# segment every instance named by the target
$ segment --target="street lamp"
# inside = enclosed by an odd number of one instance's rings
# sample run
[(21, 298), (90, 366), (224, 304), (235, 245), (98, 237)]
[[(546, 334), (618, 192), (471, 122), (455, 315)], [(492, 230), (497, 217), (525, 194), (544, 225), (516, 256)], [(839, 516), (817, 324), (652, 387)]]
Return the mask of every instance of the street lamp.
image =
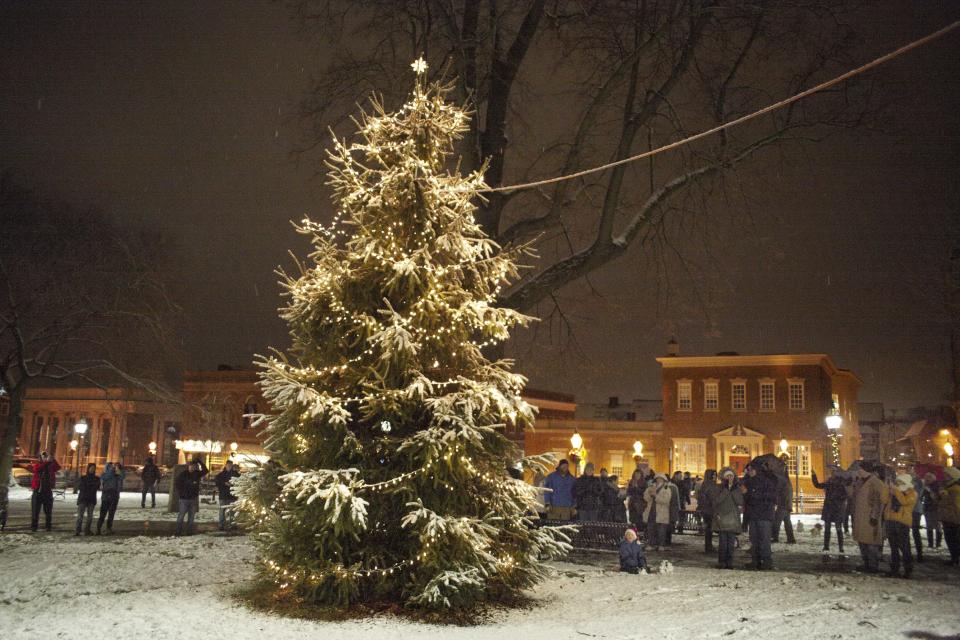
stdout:
[(642, 459), (643, 445), (641, 441), (638, 440), (633, 443), (634, 459), (637, 467), (639, 467), (641, 463)]
[(788, 453), (789, 445), (788, 441), (785, 439), (781, 439), (779, 446), (781, 453), (781, 454), (785, 454), (789, 455)]
[(153, 441), (151, 441), (148, 445), (148, 449), (151, 456), (155, 456), (157, 448), (157, 443)]
[(954, 463), (953, 459), (954, 453), (954, 447), (950, 442), (946, 442), (943, 447), (944, 451), (947, 456), (946, 467), (952, 467)]
[(583, 440), (576, 429), (570, 439), (571, 449), (568, 454), (575, 471), (574, 476), (579, 470), (579, 464), (585, 453), (583, 446)]
[(83, 448), (83, 439), (88, 427), (86, 418), (81, 418), (74, 426), (74, 432), (79, 436), (79, 441), (76, 439), (70, 442), (71, 448), (75, 451), (76, 469), (76, 476), (74, 484), (74, 493), (78, 493), (80, 459)]
[(825, 417), (825, 422), (828, 429), (833, 430), (837, 430), (841, 428), (843, 423), (843, 420), (838, 408), (834, 405)]

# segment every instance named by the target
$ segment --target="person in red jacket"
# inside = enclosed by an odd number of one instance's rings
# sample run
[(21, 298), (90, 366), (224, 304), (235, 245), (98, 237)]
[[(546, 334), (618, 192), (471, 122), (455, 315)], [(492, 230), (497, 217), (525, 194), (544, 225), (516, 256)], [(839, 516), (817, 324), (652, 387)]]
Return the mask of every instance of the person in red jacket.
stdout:
[(30, 465), (29, 469), (32, 473), (31, 488), (33, 492), (31, 502), (32, 509), (31, 530), (38, 531), (40, 510), (43, 509), (45, 517), (45, 531), (50, 531), (52, 527), (53, 490), (56, 482), (56, 474), (60, 467), (56, 460), (46, 452), (41, 452), (40, 461)]

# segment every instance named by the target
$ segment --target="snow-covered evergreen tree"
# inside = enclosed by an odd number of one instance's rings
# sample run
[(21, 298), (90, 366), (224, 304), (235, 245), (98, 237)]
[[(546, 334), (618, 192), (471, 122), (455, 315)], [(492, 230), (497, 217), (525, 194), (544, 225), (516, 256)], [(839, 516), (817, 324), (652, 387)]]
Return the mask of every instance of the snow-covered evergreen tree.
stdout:
[(470, 114), (445, 99), (450, 87), (426, 82), (426, 64), (420, 59), (413, 64), (417, 80), (410, 100), (393, 114), (374, 100), (372, 113), (361, 116), (357, 142), (335, 141), (328, 162), (338, 213), (331, 227), (304, 220), (299, 229), (310, 236), (315, 249), (296, 277), (284, 276), (289, 302), (281, 311), (292, 336), (291, 352), (262, 359), (262, 387), (275, 412), (263, 417), (271, 463), (241, 480), (241, 508), (248, 517), (265, 572), (283, 589), (322, 603), (392, 601), (430, 608), (468, 607), (528, 588), (545, 575), (541, 561), (569, 550), (562, 532), (535, 527), (528, 516), (536, 505), (537, 489), (507, 475), (507, 466), (522, 454), (502, 433), (506, 423), (531, 424), (534, 411), (520, 396), (526, 378), (510, 371), (511, 361), (488, 361), (481, 349), (507, 339), (511, 328), (530, 319), (513, 310), (494, 306), (502, 287), (517, 276), (518, 250), (504, 251), (486, 236), (474, 220), (475, 202), (484, 186), (481, 171), (463, 177), (451, 164), (454, 145), (467, 129)]

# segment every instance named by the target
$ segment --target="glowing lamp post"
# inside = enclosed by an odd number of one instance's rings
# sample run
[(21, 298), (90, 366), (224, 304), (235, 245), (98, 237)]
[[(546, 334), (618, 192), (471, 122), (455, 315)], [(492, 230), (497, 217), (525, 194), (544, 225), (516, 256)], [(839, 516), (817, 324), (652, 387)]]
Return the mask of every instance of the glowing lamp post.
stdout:
[(148, 449), (151, 456), (155, 455), (156, 453), (157, 447), (157, 443), (152, 441), (148, 444)]
[(837, 408), (833, 407), (825, 418), (825, 422), (828, 429), (833, 430), (839, 430), (842, 426), (843, 420)]
[(583, 448), (583, 440), (576, 429), (570, 439), (571, 448), (568, 455), (574, 468), (574, 475), (576, 475), (579, 470), (579, 464), (585, 455), (585, 451)]
[(634, 459), (636, 466), (639, 467), (642, 461), (643, 443), (638, 440), (633, 443)]
[(85, 418), (78, 421), (74, 426), (74, 431), (79, 438), (71, 441), (70, 445), (72, 450), (75, 452), (76, 478), (73, 489), (75, 494), (78, 492), (80, 459), (83, 449), (83, 442), (84, 436), (88, 429), (88, 425)]
[(954, 452), (954, 447), (950, 442), (946, 442), (943, 447), (945, 453), (947, 457), (946, 466), (951, 467), (954, 465), (954, 458), (953, 460)]

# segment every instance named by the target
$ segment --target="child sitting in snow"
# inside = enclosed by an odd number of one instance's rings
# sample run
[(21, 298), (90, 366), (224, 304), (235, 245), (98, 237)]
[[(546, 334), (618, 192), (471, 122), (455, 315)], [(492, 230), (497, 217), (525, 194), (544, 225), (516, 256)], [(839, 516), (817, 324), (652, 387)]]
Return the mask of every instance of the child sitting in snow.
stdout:
[(632, 528), (625, 531), (624, 538), (619, 544), (620, 567), (620, 571), (637, 574), (642, 571), (646, 573), (647, 563), (643, 547), (638, 540), (637, 532)]

